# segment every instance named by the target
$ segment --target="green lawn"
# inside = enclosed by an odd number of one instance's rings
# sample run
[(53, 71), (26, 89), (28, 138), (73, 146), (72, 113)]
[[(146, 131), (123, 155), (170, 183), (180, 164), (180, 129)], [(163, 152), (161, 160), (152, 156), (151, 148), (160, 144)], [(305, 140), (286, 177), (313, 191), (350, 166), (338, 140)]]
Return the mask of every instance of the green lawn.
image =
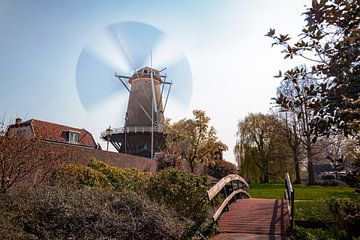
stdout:
[[(329, 216), (327, 206), (325, 201), (332, 198), (343, 198), (360, 199), (359, 195), (356, 194), (353, 188), (345, 187), (341, 187), (327, 186), (329, 187), (318, 186), (294, 185), (295, 193), (295, 212), (294, 210), (296, 220), (314, 220), (331, 221), (331, 216)], [(250, 184), (250, 193), (251, 197), (256, 198), (277, 198), (281, 199), (284, 195), (284, 184)]]
[[(295, 200), (314, 200), (334, 198), (351, 198), (355, 199), (358, 198), (353, 188), (347, 187), (337, 187), (331, 186), (327, 187), (319, 186), (294, 185), (295, 193), (294, 191), (295, 196)], [(251, 197), (258, 198), (283, 198), (284, 194), (284, 184), (250, 184), (250, 193)]]

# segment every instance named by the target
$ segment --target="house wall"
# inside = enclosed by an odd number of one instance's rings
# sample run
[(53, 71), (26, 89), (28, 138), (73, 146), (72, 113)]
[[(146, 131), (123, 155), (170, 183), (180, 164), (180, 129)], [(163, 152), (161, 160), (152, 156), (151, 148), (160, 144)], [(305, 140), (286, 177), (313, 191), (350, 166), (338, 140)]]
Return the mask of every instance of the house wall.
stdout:
[(30, 125), (23, 125), (25, 126), (21, 126), (9, 128), (8, 132), (9, 136), (13, 136), (15, 134), (19, 134), (17, 135), (27, 138), (25, 139), (29, 139), (32, 138), (33, 134), (33, 132)]

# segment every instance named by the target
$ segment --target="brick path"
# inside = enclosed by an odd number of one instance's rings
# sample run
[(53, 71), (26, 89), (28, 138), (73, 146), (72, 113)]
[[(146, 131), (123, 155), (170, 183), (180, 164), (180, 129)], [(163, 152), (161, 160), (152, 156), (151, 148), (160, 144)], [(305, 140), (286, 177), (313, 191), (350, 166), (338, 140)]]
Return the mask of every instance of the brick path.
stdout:
[(290, 224), (289, 216), (286, 202), (285, 200), (271, 199), (261, 199), (252, 198), (248, 199), (242, 199), (230, 205), (229, 211), (225, 212), (219, 221), (219, 225), (221, 234), (217, 235), (214, 239), (218, 240), (223, 239), (285, 239), (287, 229)]

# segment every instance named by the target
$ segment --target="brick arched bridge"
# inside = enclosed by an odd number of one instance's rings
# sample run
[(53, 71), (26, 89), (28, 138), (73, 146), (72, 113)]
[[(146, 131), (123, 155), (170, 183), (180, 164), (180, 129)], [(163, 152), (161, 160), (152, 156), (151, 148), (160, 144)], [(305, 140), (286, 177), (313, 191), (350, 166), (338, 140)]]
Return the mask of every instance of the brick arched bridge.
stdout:
[(289, 175), (285, 175), (284, 199), (269, 199), (251, 198), (248, 192), (249, 185), (240, 175), (232, 174), (223, 178), (212, 187), (208, 192), (208, 197), (212, 204), (213, 210), (213, 220), (217, 222), (221, 233), (212, 238), (216, 240), (255, 239), (286, 239), (287, 231), (292, 226), (293, 222), (293, 212), (294, 194)]

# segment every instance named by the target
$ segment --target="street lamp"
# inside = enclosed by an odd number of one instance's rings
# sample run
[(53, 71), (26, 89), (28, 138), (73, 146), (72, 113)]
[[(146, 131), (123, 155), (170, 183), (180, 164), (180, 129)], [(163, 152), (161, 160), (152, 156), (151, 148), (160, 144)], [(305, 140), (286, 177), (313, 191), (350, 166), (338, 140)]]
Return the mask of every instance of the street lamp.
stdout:
[(109, 141), (111, 136), (113, 132), (113, 129), (112, 131), (111, 127), (110, 125), (108, 129), (106, 129), (106, 133), (107, 145), (107, 150), (108, 152), (109, 145)]
[(124, 149), (124, 153), (127, 154), (127, 126), (128, 116), (128, 112), (126, 112), (125, 122), (124, 131), (125, 135), (125, 139), (124, 146), (125, 144)]

